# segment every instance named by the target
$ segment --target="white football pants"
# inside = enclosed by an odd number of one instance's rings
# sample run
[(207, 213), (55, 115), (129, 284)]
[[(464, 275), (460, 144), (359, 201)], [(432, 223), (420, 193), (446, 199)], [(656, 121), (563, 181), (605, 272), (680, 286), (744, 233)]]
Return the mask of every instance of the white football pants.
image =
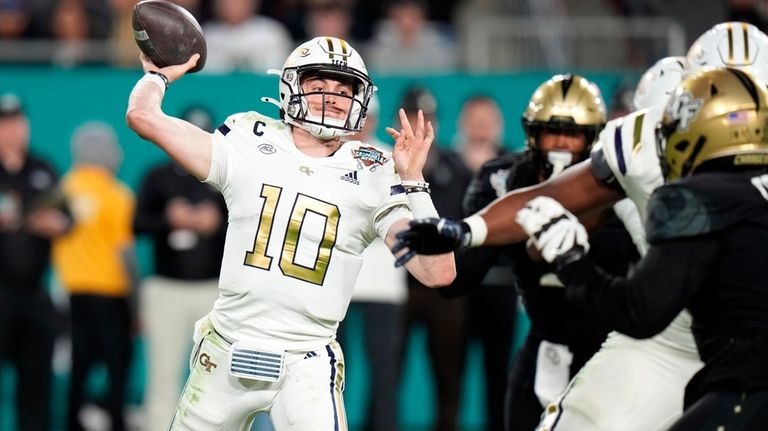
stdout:
[(269, 412), (275, 431), (347, 431), (347, 426), (342, 394), (344, 382), (344, 358), (340, 347), (335, 340), (325, 347), (312, 352), (286, 353), (282, 378), (276, 383), (233, 377), (229, 372), (230, 351), (231, 345), (214, 331), (206, 318), (197, 331), (196, 338), (201, 340), (191, 358), (191, 371), (169, 430), (204, 431), (249, 431), (255, 415), (260, 412)]
[(600, 349), (573, 378), (563, 394), (547, 406), (537, 431), (658, 431), (665, 430), (682, 415), (685, 387), (694, 374), (703, 366), (691, 332), (691, 315), (686, 311), (682, 311), (665, 330), (652, 338), (639, 340), (614, 332), (610, 334)]

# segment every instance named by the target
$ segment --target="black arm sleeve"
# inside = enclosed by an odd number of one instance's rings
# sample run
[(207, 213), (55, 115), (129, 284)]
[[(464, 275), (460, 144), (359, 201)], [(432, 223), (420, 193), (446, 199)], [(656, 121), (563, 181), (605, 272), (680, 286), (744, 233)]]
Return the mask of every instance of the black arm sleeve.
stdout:
[(567, 296), (592, 314), (604, 320), (606, 324), (625, 334), (637, 338), (648, 338), (662, 331), (686, 305), (695, 292), (703, 285), (712, 262), (717, 258), (719, 247), (717, 241), (704, 236), (667, 241), (653, 246), (629, 278), (614, 277), (607, 274), (597, 267), (588, 259), (564, 263), (558, 267), (557, 274), (567, 287)]

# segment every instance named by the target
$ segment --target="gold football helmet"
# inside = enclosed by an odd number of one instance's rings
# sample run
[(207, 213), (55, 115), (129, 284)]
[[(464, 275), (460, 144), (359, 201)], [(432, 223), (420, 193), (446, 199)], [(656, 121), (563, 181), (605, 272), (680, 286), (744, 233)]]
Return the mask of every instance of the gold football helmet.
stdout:
[(736, 170), (768, 165), (768, 91), (763, 83), (747, 72), (730, 68), (704, 69), (685, 79), (670, 97), (661, 122), (657, 125), (657, 148), (663, 172), (667, 181), (691, 175), (697, 171), (710, 170)]
[(538, 139), (541, 132), (544, 128), (556, 130), (584, 132), (586, 139), (586, 147), (576, 162), (586, 158), (600, 131), (606, 123), (606, 106), (597, 86), (585, 78), (578, 75), (555, 75), (537, 88), (533, 94), (522, 117), (523, 126), (526, 134), (526, 148), (532, 153), (534, 160), (548, 177), (552, 170), (552, 166), (539, 146)]

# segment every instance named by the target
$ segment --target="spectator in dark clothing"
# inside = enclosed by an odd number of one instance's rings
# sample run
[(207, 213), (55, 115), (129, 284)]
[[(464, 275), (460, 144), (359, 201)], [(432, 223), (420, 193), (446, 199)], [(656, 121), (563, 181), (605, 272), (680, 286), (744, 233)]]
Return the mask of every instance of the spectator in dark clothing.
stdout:
[[(502, 430), (503, 426), (506, 379), (511, 358), (517, 317), (517, 296), (511, 262), (503, 256), (485, 263), (482, 258), (476, 263), (473, 256), (483, 256), (482, 252), (469, 251), (457, 253), (457, 266), (462, 269), (453, 285), (439, 290), (448, 298), (466, 292), (468, 343), (479, 339), (483, 352), (486, 425), (486, 430)], [(464, 102), (457, 124), (458, 133), (454, 145), (460, 151), (465, 163), (475, 175), (479, 172), (483, 164), (500, 156), (503, 151), (502, 137), (504, 125), (502, 112), (494, 99), (487, 95), (478, 94), (470, 97)], [(477, 201), (466, 194), (464, 198), (464, 212), (467, 216), (482, 208), (473, 208)], [(483, 265), (483, 274), (475, 271), (475, 265)]]
[[(415, 323), (423, 323), (427, 328), (428, 348), (436, 386), (435, 391), (437, 399), (436, 421), (432, 429), (440, 431), (454, 431), (458, 429), (460, 394), (464, 362), (466, 334), (466, 302), (464, 298), (458, 298), (447, 300), (441, 297), (438, 291), (426, 288), (413, 277), (409, 277), (409, 293), (406, 305), (406, 318), (405, 333), (408, 334)], [(430, 185), (432, 198), (438, 213), (447, 217), (459, 218), (462, 213), (462, 198), (471, 179), (471, 173), (457, 153), (441, 148), (433, 143), (423, 172), (425, 179)], [(411, 121), (415, 121), (417, 110), (422, 109), (426, 120), (435, 124), (437, 104), (433, 95), (426, 88), (412, 87), (406, 91), (401, 103)]]
[(16, 95), (7, 94), (0, 96), (0, 362), (11, 362), (17, 371), (16, 398), (18, 429), (22, 431), (48, 431), (50, 426), (50, 407), (52, 376), (52, 358), (55, 335), (54, 309), (46, 289), (44, 277), (50, 261), (51, 240), (65, 232), (71, 226), (71, 220), (58, 186), (58, 176), (48, 164), (28, 153), (30, 131), (29, 122)]

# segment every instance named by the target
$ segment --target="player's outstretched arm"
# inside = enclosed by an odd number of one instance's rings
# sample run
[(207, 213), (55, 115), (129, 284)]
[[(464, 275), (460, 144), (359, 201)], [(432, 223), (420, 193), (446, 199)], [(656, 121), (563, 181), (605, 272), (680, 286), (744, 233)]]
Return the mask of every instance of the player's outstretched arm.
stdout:
[(536, 185), (512, 191), (492, 203), (476, 214), (485, 222), (487, 230), (485, 240), (481, 245), (501, 245), (519, 242), (527, 239), (527, 235), (515, 220), (516, 213), (524, 207), (529, 200), (539, 196), (548, 196), (560, 202), (566, 209), (580, 217), (591, 211), (600, 209), (604, 206), (615, 202), (623, 197), (622, 193), (597, 179), (592, 171), (590, 159), (563, 171), (560, 175)]
[[(143, 138), (152, 142), (158, 146), (189, 172), (201, 180), (207, 177), (210, 169), (212, 148), (211, 137), (209, 133), (183, 120), (165, 114), (162, 110), (162, 101), (167, 85), (178, 79), (195, 66), (200, 55), (194, 54), (187, 63), (159, 68), (145, 58), (142, 53), (141, 59), (144, 71), (148, 73), (138, 81), (130, 95), (126, 117), (127, 125)], [(149, 73), (150, 71), (159, 73), (163, 76)]]
[[(462, 247), (475, 247), (485, 245), (503, 245), (519, 242), (527, 239), (527, 235), (515, 220), (515, 215), (530, 200), (538, 196), (549, 196), (561, 202), (565, 208), (581, 216), (594, 210), (598, 213), (603, 206), (614, 202), (622, 197), (622, 193), (604, 184), (593, 175), (589, 161), (585, 161), (565, 171), (555, 178), (531, 187), (515, 190), (496, 200), (479, 212), (460, 221), (426, 216), (411, 223), (410, 228), (397, 234), (393, 252), (406, 251), (398, 261), (399, 266), (415, 255), (435, 255), (452, 251)], [(599, 218), (590, 217), (589, 222), (584, 223), (591, 228)]]

